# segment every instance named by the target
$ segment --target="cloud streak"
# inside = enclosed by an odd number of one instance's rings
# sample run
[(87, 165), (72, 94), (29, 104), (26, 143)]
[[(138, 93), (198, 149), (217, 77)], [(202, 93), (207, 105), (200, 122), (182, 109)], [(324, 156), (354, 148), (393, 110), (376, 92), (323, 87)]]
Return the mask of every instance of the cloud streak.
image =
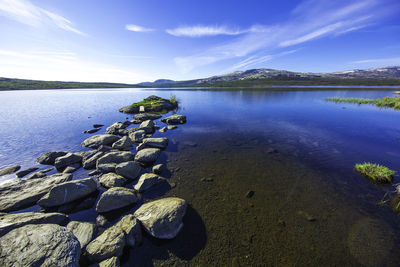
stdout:
[(354, 64), (382, 64), (386, 66), (389, 65), (400, 65), (400, 57), (393, 57), (391, 58), (387, 58), (373, 59), (369, 59), (354, 61), (350, 63)]
[(171, 35), (179, 37), (201, 37), (205, 36), (228, 35), (239, 35), (247, 32), (250, 30), (247, 30), (233, 29), (226, 26), (210, 26), (199, 25), (195, 26), (184, 26), (178, 27), (174, 29), (167, 29), (166, 32)]
[(130, 31), (137, 32), (150, 32), (155, 31), (154, 29), (142, 27), (142, 26), (131, 24), (127, 24), (125, 27), (125, 29)]
[(39, 7), (34, 5), (30, 1), (26, 0), (0, 0), (0, 15), (27, 25), (34, 27), (51, 26), (80, 35), (86, 36), (87, 35), (74, 27), (72, 22), (66, 18), (62, 16)]

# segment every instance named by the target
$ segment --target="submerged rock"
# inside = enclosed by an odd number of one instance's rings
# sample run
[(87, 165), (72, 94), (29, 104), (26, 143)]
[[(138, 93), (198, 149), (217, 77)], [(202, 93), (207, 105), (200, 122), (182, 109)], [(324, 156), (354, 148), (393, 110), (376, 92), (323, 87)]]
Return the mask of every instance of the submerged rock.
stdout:
[(115, 169), (115, 172), (120, 175), (121, 175), (126, 178), (132, 180), (137, 178), (140, 173), (142, 169), (139, 163), (132, 161), (127, 161), (129, 162), (124, 162), (117, 165)]
[(24, 213), (6, 214), (0, 217), (0, 237), (14, 229), (21, 227), (28, 224), (53, 224), (64, 225), (69, 221), (68, 216), (61, 213), (52, 213), (30, 212), (22, 212)]
[(152, 173), (146, 173), (142, 175), (141, 176), (138, 182), (133, 188), (139, 192), (142, 192), (148, 189), (157, 184), (161, 183), (166, 182), (166, 179), (156, 174)]
[(134, 190), (125, 188), (123, 187), (112, 187), (101, 195), (96, 207), (96, 211), (101, 213), (102, 212), (106, 212), (128, 206), (138, 201), (138, 198), (135, 193)]
[(99, 135), (95, 135), (88, 138), (81, 143), (82, 147), (96, 148), (100, 147), (102, 145), (110, 145), (120, 139), (119, 138), (119, 137), (115, 135), (109, 134), (103, 134)]
[(64, 227), (59, 226), (55, 224), (40, 224), (38, 225), (28, 225), (12, 230), (0, 239), (0, 266), (79, 266), (80, 251), (80, 244), (78, 240), (71, 231)]
[(0, 170), (0, 176), (7, 175), (13, 173), (17, 171), (22, 167), (18, 165), (15, 165), (13, 166), (6, 167)]
[(17, 172), (16, 175), (19, 178), (21, 178), (30, 173), (35, 171), (39, 169), (38, 167), (34, 167), (30, 168)]
[(184, 115), (175, 114), (168, 117), (161, 119), (161, 121), (167, 124), (182, 124), (186, 123), (186, 116)]
[(95, 181), (91, 178), (87, 178), (85, 179), (75, 180), (59, 184), (55, 186), (45, 195), (37, 203), (42, 207), (47, 208), (62, 205), (84, 197), (92, 193), (97, 190), (97, 185)]
[(82, 159), (82, 156), (75, 154), (71, 153), (67, 153), (66, 155), (56, 158), (54, 165), (58, 171), (62, 171), (67, 167), (76, 163), (81, 163)]
[(138, 219), (149, 234), (157, 238), (166, 239), (172, 239), (179, 233), (183, 226), (182, 220), (185, 214), (187, 206), (186, 201), (182, 199), (174, 197), (168, 197), (143, 204), (139, 209), (135, 211), (134, 216)]
[(112, 172), (109, 173), (105, 174), (103, 174), (100, 178), (100, 184), (104, 187), (108, 188), (115, 187), (121, 187), (127, 183), (128, 183), (128, 180), (122, 176)]
[(56, 158), (61, 157), (67, 154), (69, 152), (61, 151), (52, 151), (45, 153), (38, 158), (37, 161), (38, 163), (46, 165), (54, 165)]
[(0, 211), (12, 211), (21, 209), (28, 206), (33, 205), (44, 195), (53, 187), (58, 184), (68, 181), (72, 179), (72, 174), (55, 174), (53, 175), (44, 177), (40, 179), (20, 180), (14, 181), (0, 186)]
[(87, 222), (72, 221), (67, 225), (67, 229), (69, 229), (77, 238), (79, 240), (81, 249), (84, 249), (88, 243), (92, 241), (95, 236), (97, 230), (97, 226), (95, 224)]
[(135, 160), (141, 163), (146, 164), (150, 164), (156, 161), (160, 155), (161, 154), (161, 150), (156, 148), (145, 148), (139, 151), (138, 151), (135, 157)]

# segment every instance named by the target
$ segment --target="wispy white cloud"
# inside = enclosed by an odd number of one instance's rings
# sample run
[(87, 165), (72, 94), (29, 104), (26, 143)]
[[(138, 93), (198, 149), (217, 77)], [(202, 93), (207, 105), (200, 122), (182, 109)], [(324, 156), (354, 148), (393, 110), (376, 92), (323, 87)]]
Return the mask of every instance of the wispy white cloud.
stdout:
[(74, 27), (72, 22), (66, 18), (62, 16), (39, 7), (33, 4), (27, 0), (0, 0), (0, 16), (4, 16), (8, 18), (33, 27), (50, 26), (56, 27), (66, 31), (72, 32), (81, 35), (87, 35)]
[(375, 64), (379, 64), (387, 66), (392, 65), (400, 65), (400, 57), (391, 57), (393, 58), (388, 58), (370, 59), (361, 60), (350, 62), (353, 64), (371, 64), (371, 63)]
[(198, 25), (196, 26), (184, 26), (178, 27), (174, 29), (167, 29), (166, 32), (171, 35), (181, 37), (181, 36), (190, 37), (216, 36), (217, 35), (239, 35), (249, 31), (247, 30), (243, 30), (230, 28), (226, 26), (210, 26)]
[(232, 66), (229, 70), (245, 69), (271, 60), (275, 58), (294, 53), (298, 51), (298, 49), (294, 50), (285, 51), (277, 54), (258, 56), (260, 55), (254, 55), (247, 58), (239, 62)]
[[(376, 20), (392, 12), (394, 0), (339, 0), (335, 1), (321, 0), (305, 0), (293, 10), (289, 19), (285, 22), (274, 25), (256, 25), (246, 30), (237, 30), (241, 35), (230, 41), (207, 49), (200, 53), (186, 56), (177, 57), (173, 60), (184, 74), (195, 68), (223, 60), (240, 58), (253, 56), (257, 57), (256, 53), (263, 51), (263, 53), (276, 54), (284, 47), (289, 47), (305, 43), (320, 38), (330, 36), (334, 37), (343, 34), (353, 32), (372, 24)], [(264, 56), (260, 61), (267, 61), (270, 57)], [(252, 58), (254, 62), (257, 62), (256, 58)], [(240, 66), (240, 62), (236, 64)]]
[(137, 32), (149, 32), (154, 31), (154, 29), (142, 27), (142, 26), (131, 24), (127, 24), (125, 27), (125, 29), (130, 31)]

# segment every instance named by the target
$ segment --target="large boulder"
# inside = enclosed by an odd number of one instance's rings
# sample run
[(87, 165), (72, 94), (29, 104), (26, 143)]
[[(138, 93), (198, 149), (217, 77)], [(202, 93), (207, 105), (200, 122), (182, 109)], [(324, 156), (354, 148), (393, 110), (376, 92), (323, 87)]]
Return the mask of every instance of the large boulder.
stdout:
[(18, 165), (15, 165), (13, 166), (6, 167), (0, 170), (0, 176), (7, 175), (13, 173), (17, 171), (22, 167)]
[(70, 181), (56, 185), (45, 195), (37, 202), (41, 207), (48, 208), (62, 205), (84, 197), (92, 193), (97, 190), (97, 183), (91, 178), (82, 179)]
[(85, 248), (87, 244), (93, 240), (95, 236), (97, 231), (97, 227), (95, 224), (87, 222), (72, 221), (68, 223), (67, 227), (77, 238), (79, 240), (81, 249)]
[(138, 113), (141, 111), (140, 107), (144, 107), (144, 111), (147, 112), (165, 112), (165, 113), (178, 107), (178, 105), (177, 101), (173, 101), (156, 96), (150, 96), (146, 98), (139, 102), (134, 103), (131, 105), (119, 109), (120, 112), (129, 113)]
[(122, 187), (112, 187), (103, 193), (100, 198), (97, 204), (96, 209), (97, 212), (106, 212), (128, 206), (138, 201), (138, 197), (133, 189), (129, 189)]
[(0, 186), (0, 211), (12, 211), (21, 209), (28, 206), (33, 205), (44, 195), (51, 190), (51, 188), (58, 184), (68, 181), (72, 179), (72, 174), (55, 174), (53, 175), (44, 177), (39, 179), (21, 180), (14, 181)]
[(38, 163), (46, 165), (54, 165), (55, 161), (58, 157), (61, 157), (67, 154), (69, 152), (59, 151), (51, 151), (46, 153), (45, 153), (38, 158), (37, 161)]
[(107, 188), (116, 187), (121, 187), (127, 183), (128, 183), (128, 180), (122, 176), (112, 172), (104, 174), (100, 177), (100, 183), (103, 187)]
[(30, 212), (22, 212), (24, 213), (6, 214), (0, 217), (0, 237), (4, 235), (12, 230), (23, 226), (29, 224), (53, 224), (64, 225), (69, 221), (68, 216), (61, 213), (52, 213)]
[(136, 179), (139, 175), (142, 169), (139, 163), (132, 161), (127, 161), (129, 162), (124, 162), (117, 165), (115, 169), (115, 172), (120, 175), (128, 179)]
[(184, 115), (175, 114), (168, 117), (161, 119), (161, 121), (167, 124), (182, 124), (186, 123), (186, 116)]
[(119, 138), (119, 137), (115, 135), (107, 134), (102, 134), (100, 135), (95, 135), (88, 138), (81, 143), (82, 146), (92, 148), (97, 148), (101, 146), (102, 145), (110, 145), (120, 139)]
[(156, 174), (152, 173), (146, 173), (142, 175), (141, 176), (138, 182), (134, 187), (135, 190), (139, 192), (142, 192), (157, 184), (161, 183), (166, 182), (166, 179)]
[(168, 138), (164, 137), (160, 138), (144, 138), (141, 147), (156, 148), (165, 149), (168, 145)]
[(120, 150), (131, 149), (133, 145), (133, 144), (131, 140), (128, 136), (124, 136), (119, 140), (113, 143), (112, 148)]
[(160, 114), (146, 113), (139, 113), (134, 115), (134, 119), (140, 121), (152, 120), (156, 120), (162, 117)]
[(144, 148), (137, 152), (136, 157), (135, 155), (135, 160), (143, 164), (150, 164), (156, 161), (160, 155), (161, 154), (161, 150), (156, 148)]
[(67, 153), (66, 155), (56, 158), (54, 165), (58, 171), (62, 171), (63, 170), (67, 167), (76, 163), (79, 163), (79, 165), (82, 161), (82, 156), (75, 154), (71, 153)]
[(66, 228), (55, 224), (41, 224), (37, 225), (28, 225), (12, 230), (0, 239), (0, 266), (79, 266), (79, 260), (81, 251), (79, 242), (72, 232)]
[(185, 214), (187, 206), (186, 201), (182, 199), (174, 197), (168, 197), (143, 204), (139, 209), (135, 211), (134, 215), (141, 223), (149, 234), (157, 238), (166, 239), (171, 239), (175, 237), (183, 227), (183, 224), (182, 220)]
[(133, 160), (135, 156), (133, 153), (125, 151), (119, 151), (117, 152), (110, 152), (101, 157), (97, 160), (96, 167), (101, 171), (105, 173), (108, 172), (114, 172), (115, 170), (116, 165), (124, 162), (131, 161)]

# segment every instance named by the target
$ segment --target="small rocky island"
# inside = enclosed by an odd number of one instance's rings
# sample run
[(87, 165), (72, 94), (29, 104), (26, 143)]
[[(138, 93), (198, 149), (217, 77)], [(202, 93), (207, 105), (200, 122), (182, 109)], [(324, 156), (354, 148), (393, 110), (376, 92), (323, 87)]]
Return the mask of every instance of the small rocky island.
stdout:
[[(169, 185), (168, 179), (161, 176), (167, 168), (162, 164), (153, 165), (168, 145), (168, 137), (153, 137), (157, 130), (159, 135), (177, 128), (176, 124), (184, 124), (187, 116), (175, 114), (160, 120), (167, 125), (161, 128), (156, 121), (162, 117), (159, 112), (163, 113), (177, 108), (179, 103), (155, 96), (150, 96), (142, 101), (121, 109), (121, 112), (136, 113), (132, 121), (116, 122), (109, 126), (103, 134), (92, 135), (80, 144), (87, 150), (79, 152), (57, 151), (46, 152), (37, 159), (38, 163), (48, 167), (40, 168), (31, 168), (20, 171), (20, 165), (6, 167), (0, 170), (0, 176), (15, 173), (18, 178), (0, 186), (0, 266), (77, 266), (81, 265), (102, 266), (119, 266), (119, 258), (127, 247), (133, 248), (141, 244), (144, 231), (153, 238), (162, 239), (174, 239), (183, 227), (183, 218), (186, 212), (187, 204), (185, 200), (177, 197), (166, 197), (148, 201), (143, 200), (141, 194), (161, 185)], [(98, 218), (92, 218), (96, 223), (69, 220), (68, 213), (94, 208)], [(105, 215), (109, 212), (118, 213), (123, 207), (133, 207), (133, 212), (123, 215), (113, 224), (104, 229), (107, 222)], [(87, 174), (87, 178), (73, 180), (73, 173), (82, 167)], [(41, 212), (17, 212), (35, 205), (41, 206)], [(103, 125), (93, 125), (100, 130)], [(139, 112), (142, 106), (145, 112)], [(140, 123), (138, 127), (133, 126)]]

